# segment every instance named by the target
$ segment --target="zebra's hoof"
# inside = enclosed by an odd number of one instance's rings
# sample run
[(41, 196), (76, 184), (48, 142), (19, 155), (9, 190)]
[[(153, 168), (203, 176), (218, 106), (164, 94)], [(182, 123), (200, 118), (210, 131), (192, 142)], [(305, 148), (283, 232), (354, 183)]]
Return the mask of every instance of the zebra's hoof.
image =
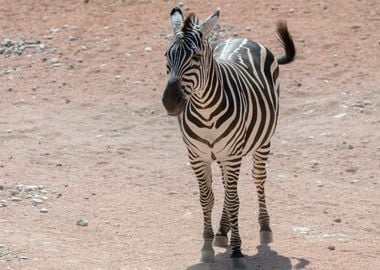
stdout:
[(215, 235), (214, 238), (213, 242), (213, 246), (217, 247), (226, 248), (227, 248), (228, 242), (228, 237), (223, 235)]
[(209, 250), (202, 250), (201, 253), (201, 262), (204, 263), (211, 263), (215, 262), (215, 253), (213, 249)]
[(232, 258), (232, 262), (233, 268), (232, 268), (233, 270), (238, 269), (246, 269), (246, 264), (245, 259), (244, 257), (240, 257), (238, 258)]
[(260, 242), (261, 244), (265, 244), (272, 243), (273, 241), (273, 235), (271, 231), (261, 231), (260, 234)]
[(215, 252), (212, 246), (212, 241), (206, 240), (208, 241), (205, 241), (203, 246), (201, 250), (201, 262), (206, 263), (211, 263), (215, 261)]

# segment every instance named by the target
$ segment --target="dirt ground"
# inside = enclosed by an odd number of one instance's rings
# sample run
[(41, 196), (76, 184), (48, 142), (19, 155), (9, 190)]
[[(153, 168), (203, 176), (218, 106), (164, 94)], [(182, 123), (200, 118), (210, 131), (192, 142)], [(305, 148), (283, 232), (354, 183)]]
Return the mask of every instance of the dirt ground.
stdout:
[[(0, 269), (155, 269), (220, 270), (231, 269), (230, 250), (217, 249), (216, 263), (200, 265), (199, 260), (202, 243), (202, 216), (198, 198), (197, 184), (189, 166), (186, 152), (175, 118), (168, 117), (161, 103), (161, 97), (166, 83), (165, 54), (171, 32), (167, 17), (175, 1), (81, 0), (0, 0), (0, 39), (5, 47), (18, 40), (33, 42), (19, 55), (11, 51), (0, 53), (0, 204), (0, 258)], [(247, 158), (243, 165), (239, 184), (240, 206), (240, 228), (247, 269), (343, 269), (380, 270), (380, 94), (380, 4), (378, 0), (272, 1), (184, 1), (185, 13), (193, 11), (202, 19), (221, 7), (220, 25), (226, 29), (223, 39), (234, 35), (255, 39), (279, 55), (282, 51), (275, 35), (275, 21), (281, 18), (286, 19), (298, 50), (297, 61), (281, 68), (281, 108), (278, 128), (273, 140), (266, 187), (268, 207), (273, 225), (274, 241), (270, 246), (258, 245), (257, 203), (254, 185), (249, 175), (251, 159)], [(220, 173), (214, 166), (215, 207), (214, 216), (215, 226), (220, 215), (223, 197)], [(77, 226), (79, 219), (87, 219), (88, 226)]]

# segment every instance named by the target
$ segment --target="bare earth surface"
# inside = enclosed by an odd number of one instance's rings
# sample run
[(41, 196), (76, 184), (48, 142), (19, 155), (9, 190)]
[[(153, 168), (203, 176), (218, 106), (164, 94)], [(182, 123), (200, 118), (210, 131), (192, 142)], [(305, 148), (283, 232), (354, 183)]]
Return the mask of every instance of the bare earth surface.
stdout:
[[(199, 260), (202, 243), (202, 215), (198, 199), (197, 184), (189, 166), (186, 151), (179, 132), (176, 119), (167, 116), (161, 103), (161, 96), (166, 83), (166, 74), (164, 52), (169, 43), (168, 14), (176, 1), (91, 0), (87, 1), (17, 0), (0, 0), (0, 36), (3, 50), (0, 56), (0, 269), (185, 269), (189, 270), (206, 269), (224, 270), (232, 268), (229, 250), (217, 249), (216, 263), (200, 265)], [(184, 1), (184, 8), (187, 15), (191, 10), (203, 19), (220, 6), (222, 38), (235, 35), (256, 40), (278, 54), (283, 53), (275, 36), (276, 19), (286, 19), (299, 53), (295, 62), (281, 68), (281, 102), (280, 121), (272, 143), (272, 154), (268, 165), (267, 198), (275, 242), (269, 246), (258, 245), (257, 203), (254, 184), (250, 177), (250, 156), (243, 164), (239, 186), (241, 234), (247, 269), (353, 269), (380, 270), (380, 145), (380, 4), (378, 0), (272, 1)], [(216, 225), (221, 212), (223, 193), (220, 172), (214, 167), (215, 206), (214, 219)], [(77, 226), (79, 219), (88, 220), (88, 226)], [(23, 47), (18, 42), (22, 40), (33, 43)], [(49, 213), (40, 213), (41, 208), (46, 208)]]

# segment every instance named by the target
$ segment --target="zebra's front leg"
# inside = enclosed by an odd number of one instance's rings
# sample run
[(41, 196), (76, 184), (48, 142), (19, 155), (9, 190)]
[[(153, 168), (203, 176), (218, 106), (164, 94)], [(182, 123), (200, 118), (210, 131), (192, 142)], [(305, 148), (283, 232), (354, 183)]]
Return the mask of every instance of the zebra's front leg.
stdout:
[(252, 174), (256, 187), (258, 197), (259, 211), (259, 215), (258, 219), (260, 227), (260, 243), (269, 243), (273, 242), (273, 235), (270, 226), (270, 219), (266, 208), (265, 191), (264, 186), (266, 178), (266, 164), (270, 151), (270, 144), (256, 151), (253, 155), (253, 165)]
[[(229, 214), (224, 204), (222, 215), (220, 221), (218, 230), (215, 235), (213, 243), (213, 246), (225, 248), (227, 248), (228, 244), (228, 237), (227, 235), (230, 230), (231, 226), (230, 225), (230, 221)], [(227, 184), (226, 176), (223, 170), (222, 166), (220, 166), (220, 168), (222, 172), (222, 179), (224, 188), (226, 189), (226, 182)], [(217, 163), (220, 165), (220, 162)]]
[(223, 173), (225, 180), (225, 189), (224, 208), (228, 214), (231, 231), (231, 238), (230, 243), (232, 247), (232, 253), (231, 258), (240, 258), (244, 257), (241, 251), (241, 240), (239, 232), (238, 216), (239, 212), (239, 199), (237, 190), (237, 186), (241, 163), (241, 157), (233, 160), (222, 162), (221, 165)]
[(192, 160), (191, 164), (197, 178), (200, 192), (200, 202), (202, 207), (204, 219), (204, 230), (203, 232), (204, 244), (201, 251), (201, 262), (214, 262), (215, 258), (215, 253), (212, 244), (214, 238), (214, 234), (212, 226), (212, 219), (211, 221), (212, 210), (214, 203), (214, 195), (212, 189), (212, 185), (211, 164), (200, 160)]

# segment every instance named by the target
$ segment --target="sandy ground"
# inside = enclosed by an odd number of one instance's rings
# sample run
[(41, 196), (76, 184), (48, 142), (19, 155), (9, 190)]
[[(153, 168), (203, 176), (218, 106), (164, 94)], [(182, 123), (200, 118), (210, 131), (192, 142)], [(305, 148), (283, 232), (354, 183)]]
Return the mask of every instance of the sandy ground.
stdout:
[[(202, 243), (202, 220), (195, 177), (191, 172), (176, 120), (167, 116), (161, 103), (161, 96), (166, 83), (165, 59), (163, 53), (169, 42), (167, 37), (171, 32), (168, 21), (168, 14), (176, 1), (91, 0), (87, 1), (17, 0), (1, 0), (0, 5), (0, 38), (42, 42), (42, 49), (28, 48), (20, 55), (0, 55), (0, 198), (6, 206), (0, 208), (0, 269), (188, 269), (231, 269), (230, 250), (217, 249), (216, 264), (199, 264), (199, 253)], [(221, 6), (221, 25), (229, 30), (224, 37), (235, 35), (255, 39), (279, 55), (281, 50), (275, 36), (275, 21), (280, 18), (286, 19), (295, 39), (298, 55), (295, 62), (281, 68), (281, 108), (279, 125), (272, 143), (272, 153), (268, 167), (267, 198), (275, 242), (268, 247), (258, 245), (257, 203), (254, 185), (249, 175), (251, 161), (248, 157), (243, 164), (239, 186), (241, 234), (247, 269), (356, 269), (380, 270), (380, 189), (379, 185), (380, 151), (380, 72), (380, 5), (378, 0), (272, 1), (216, 1), (184, 1), (186, 12), (192, 11), (204, 19), (216, 8)], [(223, 193), (219, 171), (214, 166), (215, 205), (214, 218), (216, 223), (221, 211)], [(38, 186), (29, 193), (24, 189), (18, 184)], [(42, 195), (43, 204), (33, 205), (32, 199)], [(88, 226), (81, 227), (75, 223), (80, 219), (88, 220)], [(49, 213), (41, 213), (40, 208), (46, 208)]]

